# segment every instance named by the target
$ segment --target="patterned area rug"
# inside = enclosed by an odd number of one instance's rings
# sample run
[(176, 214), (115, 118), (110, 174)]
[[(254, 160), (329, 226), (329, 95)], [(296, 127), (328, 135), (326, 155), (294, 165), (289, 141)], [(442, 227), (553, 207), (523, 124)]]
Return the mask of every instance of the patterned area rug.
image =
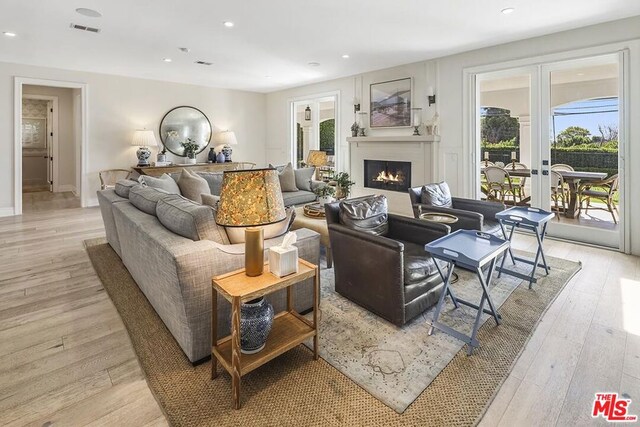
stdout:
[[(500, 309), (504, 322), (499, 328), (489, 320), (480, 328), (478, 336), (482, 346), (469, 358), (464, 348), (446, 362), (432, 363), (441, 373), (421, 386), (424, 390), (401, 415), (359, 386), (356, 382), (375, 388), (372, 380), (382, 377), (380, 399), (395, 390), (411, 389), (418, 379), (403, 372), (426, 372), (413, 365), (429, 345), (419, 330), (424, 327), (425, 317), (416, 320), (407, 328), (416, 332), (407, 333), (365, 313), (327, 289), (331, 270), (323, 271), (322, 329), (325, 335), (331, 334), (344, 343), (347, 335), (359, 343), (343, 353), (333, 350), (337, 345), (328, 339), (324, 343), (323, 358), (313, 362), (312, 353), (302, 344), (242, 378), (242, 409), (232, 410), (230, 378), (225, 372), (211, 382), (209, 363), (192, 366), (131, 277), (117, 255), (102, 238), (86, 242), (87, 251), (96, 271), (125, 324), (149, 385), (170, 423), (176, 426), (228, 425), (259, 426), (283, 425), (326, 426), (356, 425), (381, 426), (427, 425), (432, 426), (467, 426), (477, 423), (510, 370), (545, 310), (580, 267), (578, 263), (549, 258), (553, 274), (541, 279), (533, 290), (528, 290), (526, 284), (517, 286), (506, 285), (504, 299), (512, 292)], [(391, 349), (402, 355), (402, 364), (397, 354), (373, 350), (388, 350), (383, 338), (404, 344)], [(364, 327), (367, 322), (386, 333), (376, 333), (378, 341), (365, 337), (373, 330)], [(413, 355), (409, 350), (411, 340), (416, 340), (414, 349), (425, 345)], [(337, 317), (342, 311), (351, 321), (342, 324)], [(345, 326), (344, 332), (326, 330), (332, 325)], [(445, 334), (437, 331), (433, 339), (449, 340)], [(343, 375), (340, 370), (353, 365), (353, 370)], [(451, 348), (462, 345), (451, 338)], [(456, 321), (455, 317), (442, 318), (443, 322)], [(323, 359), (333, 359), (337, 369)], [(371, 342), (372, 348), (363, 347), (364, 342)]]
[[(321, 271), (322, 298), (320, 332), (320, 356), (374, 396), (397, 412), (402, 413), (430, 384), (462, 348), (468, 350), (464, 343), (436, 329), (430, 337), (428, 333), (435, 306), (400, 328), (382, 319), (338, 294), (334, 290), (334, 277), (333, 268)], [(470, 336), (477, 311), (463, 305), (456, 309), (448, 297), (446, 307), (441, 313), (439, 321), (465, 334)], [(478, 305), (482, 294), (481, 286), (475, 274), (467, 270), (455, 269), (460, 279), (451, 286), (456, 296)], [(499, 279), (495, 273), (489, 291), (495, 306), (500, 307), (523, 280), (504, 274)], [(545, 281), (566, 280), (560, 260), (554, 260), (551, 274)], [(507, 264), (508, 268), (524, 273), (529, 272), (531, 268), (521, 263), (515, 266)], [(481, 324), (489, 320), (491, 328), (496, 325), (491, 315), (482, 315)], [(312, 349), (312, 342), (308, 341), (307, 346)]]

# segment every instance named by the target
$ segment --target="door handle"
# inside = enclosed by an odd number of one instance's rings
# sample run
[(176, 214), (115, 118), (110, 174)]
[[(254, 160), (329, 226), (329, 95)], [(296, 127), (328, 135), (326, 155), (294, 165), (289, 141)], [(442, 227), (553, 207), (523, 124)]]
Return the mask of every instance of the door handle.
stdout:
[(48, 159), (50, 157), (48, 156), (44, 156), (45, 159)]
[(542, 170), (542, 175), (548, 176), (549, 175), (549, 171), (547, 170)]
[(531, 171), (531, 175), (538, 175), (538, 170), (536, 169), (532, 169)]

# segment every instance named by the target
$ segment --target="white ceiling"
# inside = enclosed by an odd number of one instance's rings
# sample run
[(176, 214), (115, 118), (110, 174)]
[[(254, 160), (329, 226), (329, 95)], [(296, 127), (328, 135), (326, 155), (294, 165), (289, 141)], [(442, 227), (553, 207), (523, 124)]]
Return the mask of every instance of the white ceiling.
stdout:
[[(190, 0), (0, 0), (0, 32), (9, 31), (17, 33), (15, 38), (0, 37), (0, 61), (130, 76), (218, 87), (266, 92), (442, 56), (449, 54), (636, 15), (640, 15), (640, 0), (395, 0), (325, 0), (313, 2), (290, 0), (248, 0), (236, 1)], [(102, 18), (89, 18), (74, 12), (79, 7), (95, 9), (102, 13)], [(101, 32), (96, 34), (69, 29), (71, 23), (99, 27)], [(500, 12), (505, 7), (515, 7), (515, 12), (505, 15)], [(195, 65), (196, 60), (213, 62), (212, 66)], [(221, 24), (226, 20), (236, 23), (230, 30)], [(191, 53), (181, 53), (177, 47), (190, 47)], [(308, 62), (319, 62), (321, 66), (311, 67)], [(162, 62), (165, 57), (173, 59), (171, 63)], [(342, 59), (342, 54), (350, 54), (350, 59)]]

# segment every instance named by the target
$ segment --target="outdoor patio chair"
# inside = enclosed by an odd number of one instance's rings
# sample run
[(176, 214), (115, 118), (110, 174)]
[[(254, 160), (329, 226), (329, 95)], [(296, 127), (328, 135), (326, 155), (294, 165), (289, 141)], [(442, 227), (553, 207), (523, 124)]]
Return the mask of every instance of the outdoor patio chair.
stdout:
[(572, 166), (565, 164), (553, 164), (550, 169), (553, 171), (574, 171), (574, 169)]
[[(615, 174), (610, 177), (600, 181), (596, 181), (586, 182), (579, 186), (579, 191), (578, 195), (579, 199), (579, 214), (581, 214), (583, 202), (586, 202), (585, 213), (587, 213), (589, 208), (596, 209), (606, 210), (611, 213), (614, 223), (617, 224), (616, 214), (619, 214), (617, 207), (614, 201), (615, 196), (619, 189), (619, 175)], [(590, 204), (592, 199), (597, 199), (602, 201), (606, 204), (606, 208), (598, 207), (594, 207)]]
[[(527, 177), (512, 177), (512, 184), (517, 193), (520, 200), (524, 199), (526, 197), (525, 190), (526, 181)], [(505, 168), (507, 171), (512, 170), (526, 170), (530, 167), (522, 163), (515, 163), (513, 164), (508, 164)]]
[(105, 170), (99, 171), (99, 175), (101, 187), (101, 190), (112, 187), (115, 187), (116, 182), (120, 180), (129, 178), (131, 171), (126, 169), (111, 169), (109, 170)]
[(561, 174), (556, 171), (552, 170), (550, 171), (551, 193), (551, 198), (554, 203), (552, 210), (556, 212), (556, 218), (560, 221), (560, 206), (562, 208), (563, 213), (566, 209), (566, 205), (568, 197), (568, 192), (565, 187), (563, 178)]
[(504, 203), (506, 198), (510, 196), (513, 198), (514, 205), (517, 201), (517, 190), (514, 189), (513, 183), (509, 174), (508, 171), (501, 167), (495, 166), (490, 166), (483, 169), (483, 173), (486, 179), (486, 183), (485, 185), (487, 192), (487, 196), (489, 200), (497, 200)]

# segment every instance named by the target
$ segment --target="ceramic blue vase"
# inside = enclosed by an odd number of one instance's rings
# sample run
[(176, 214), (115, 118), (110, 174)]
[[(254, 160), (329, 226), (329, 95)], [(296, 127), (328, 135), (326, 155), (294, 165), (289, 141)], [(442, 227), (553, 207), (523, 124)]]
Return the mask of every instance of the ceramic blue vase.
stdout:
[(224, 163), (225, 161), (225, 156), (223, 152), (222, 151), (217, 154), (216, 161), (219, 163)]
[(240, 340), (241, 352), (245, 354), (253, 354), (261, 351), (264, 347), (272, 326), (274, 315), (274, 311), (272, 305), (264, 298), (262, 297), (257, 299), (249, 301), (241, 305), (240, 325)]
[(208, 154), (208, 161), (211, 163), (216, 163), (216, 154), (213, 147), (210, 147), (210, 150)]

